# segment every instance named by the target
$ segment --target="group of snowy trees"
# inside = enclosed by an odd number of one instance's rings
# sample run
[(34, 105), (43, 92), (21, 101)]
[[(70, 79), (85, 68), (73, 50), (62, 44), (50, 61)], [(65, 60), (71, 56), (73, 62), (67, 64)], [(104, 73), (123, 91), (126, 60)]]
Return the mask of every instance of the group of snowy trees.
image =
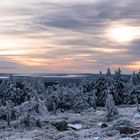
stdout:
[(30, 126), (34, 125), (41, 126), (40, 118), (44, 115), (48, 113), (48, 111), (52, 111), (52, 112), (56, 113), (56, 110), (60, 109), (60, 111), (70, 110), (74, 110), (76, 112), (81, 112), (81, 111), (92, 107), (94, 110), (98, 106), (105, 106), (107, 110), (107, 116), (108, 120), (110, 120), (118, 117), (118, 112), (115, 107), (115, 105), (126, 104), (137, 104), (137, 109), (139, 112), (140, 94), (140, 72), (136, 73), (134, 72), (131, 78), (125, 78), (122, 74), (120, 69), (114, 72), (116, 73), (112, 75), (110, 69), (108, 69), (106, 74), (100, 73), (96, 78), (91, 80), (83, 79), (80, 84), (72, 83), (58, 83), (54, 85), (46, 87), (43, 80), (38, 78), (33, 78), (27, 79), (26, 77), (22, 79), (20, 83), (16, 81), (15, 77), (12, 75), (10, 75), (9, 79), (2, 80), (0, 87), (0, 119), (7, 120), (7, 124), (10, 125), (10, 121), (17, 119), (21, 125), (26, 125)]
[(39, 80), (34, 79), (32, 80), (25, 80), (25, 78), (21, 84), (22, 86), (23, 84), (22, 88), (19, 88), (17, 83), (13, 75), (10, 75), (9, 79), (3, 80), (0, 86), (0, 119), (5, 120), (6, 120), (8, 125), (10, 125), (10, 121), (13, 120), (18, 120), (18, 126), (40, 126), (40, 120), (41, 116), (45, 115), (48, 111), (42, 99), (43, 97), (41, 96), (47, 96), (47, 92), (43, 82)]

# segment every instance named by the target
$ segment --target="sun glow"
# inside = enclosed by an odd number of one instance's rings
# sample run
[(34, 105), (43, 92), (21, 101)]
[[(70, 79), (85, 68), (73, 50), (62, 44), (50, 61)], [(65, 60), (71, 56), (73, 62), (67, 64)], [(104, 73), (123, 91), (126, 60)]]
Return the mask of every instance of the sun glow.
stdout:
[(6, 40), (4, 36), (4, 39), (2, 36), (0, 39), (0, 56), (5, 56), (12, 55), (10, 56), (23, 55), (30, 54), (34, 51), (32, 49), (28, 49), (26, 42), (26, 40), (21, 39), (17, 39), (13, 38), (9, 39), (8, 36)]
[(111, 27), (109, 31), (107, 33), (108, 38), (109, 38), (114, 41), (120, 43), (127, 43), (132, 41), (136, 39), (137, 39), (140, 34), (138, 31), (138, 28), (137, 27), (122, 25), (118, 26), (115, 26)]
[(13, 55), (23, 55), (28, 53), (24, 50), (9, 50), (11, 51), (6, 50), (4, 51), (0, 51), (0, 55), (2, 56)]
[(0, 39), (0, 49), (11, 49), (18, 48), (22, 46), (23, 46), (23, 42), (16, 40), (12, 40), (6, 39), (8, 40), (4, 39)]

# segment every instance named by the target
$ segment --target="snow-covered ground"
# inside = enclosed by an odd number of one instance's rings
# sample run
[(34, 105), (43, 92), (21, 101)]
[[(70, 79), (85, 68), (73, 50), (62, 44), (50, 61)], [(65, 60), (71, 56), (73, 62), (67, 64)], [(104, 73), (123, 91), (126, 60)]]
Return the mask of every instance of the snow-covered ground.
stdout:
[[(93, 109), (91, 108), (78, 114), (77, 112), (77, 114), (72, 111), (62, 113), (58, 110), (56, 114), (52, 114), (50, 113), (44, 118), (42, 118), (43, 123), (43, 127), (41, 128), (31, 128), (25, 129), (19, 128), (21, 129), (16, 129), (12, 128), (10, 129), (4, 128), (6, 129), (0, 129), (0, 140), (133, 140), (135, 139), (129, 137), (132, 135), (120, 135), (119, 131), (112, 129), (113, 127), (114, 122), (106, 122), (105, 117), (105, 112), (104, 108), (97, 108), (97, 112)], [(140, 131), (140, 115), (137, 113), (135, 113), (137, 107), (133, 106), (121, 106), (119, 107), (118, 108), (120, 116), (121, 114), (120, 118), (125, 119), (126, 119), (132, 122), (134, 128), (136, 128)], [(65, 131), (58, 131), (53, 124), (57, 123), (62, 121), (66, 121), (70, 127)], [(103, 123), (107, 125), (107, 127), (103, 128), (101, 128), (101, 127)], [(72, 127), (76, 127), (76, 129), (72, 129)], [(136, 139), (139, 140), (140, 138)]]

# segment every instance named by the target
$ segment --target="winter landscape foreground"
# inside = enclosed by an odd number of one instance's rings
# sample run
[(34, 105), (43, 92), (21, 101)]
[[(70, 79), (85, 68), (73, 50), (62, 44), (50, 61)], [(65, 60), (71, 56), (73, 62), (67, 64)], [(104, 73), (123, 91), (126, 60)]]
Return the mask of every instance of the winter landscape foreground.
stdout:
[[(104, 118), (106, 114), (104, 108), (98, 108), (96, 112), (92, 109), (89, 109), (80, 113), (66, 112), (65, 113), (57, 112), (56, 115), (50, 114), (46, 115), (42, 120), (44, 124), (41, 128), (37, 127), (27, 128), (21, 128), (17, 129), (11, 128), (5, 128), (3, 131), (1, 128), (0, 135), (0, 139), (5, 140), (133, 140), (140, 139), (140, 133), (128, 134), (130, 132), (126, 132), (126, 134), (122, 134), (120, 136), (120, 132), (117, 130), (117, 126), (121, 125), (124, 126), (128, 126), (135, 129), (139, 130), (140, 128), (140, 117), (137, 113), (133, 113), (137, 110), (135, 106), (130, 106), (128, 107), (118, 107), (119, 113), (120, 111), (121, 116), (120, 118), (112, 122), (105, 122)], [(68, 130), (64, 131), (59, 131), (51, 124), (64, 121), (64, 120), (69, 124), (76, 124), (72, 126), (76, 129), (73, 129), (69, 127)], [(103, 123), (107, 125), (107, 127), (103, 127)], [(75, 125), (78, 124), (80, 125)]]
[(53, 82), (40, 77), (29, 77), (25, 76), (19, 77), (10, 75), (8, 79), (2, 78), (0, 84), (0, 140), (140, 140), (140, 111), (139, 107), (140, 99), (140, 72), (136, 73), (135, 72), (130, 76), (122, 75), (120, 68), (114, 73), (116, 74), (111, 74), (110, 68), (105, 75), (101, 73), (94, 78), (78, 77), (78, 80), (68, 79), (55, 79)]

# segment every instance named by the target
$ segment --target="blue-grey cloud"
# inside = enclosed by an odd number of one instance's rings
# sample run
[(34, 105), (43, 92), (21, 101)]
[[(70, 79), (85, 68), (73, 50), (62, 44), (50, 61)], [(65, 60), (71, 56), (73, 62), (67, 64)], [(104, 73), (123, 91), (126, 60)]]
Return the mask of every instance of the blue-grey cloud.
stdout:
[[(112, 41), (106, 38), (105, 33), (113, 23), (123, 23), (129, 26), (140, 27), (140, 10), (139, 6), (140, 2), (139, 0), (130, 0), (126, 1), (110, 0), (100, 1), (102, 0), (96, 0), (95, 2), (89, 1), (84, 0), (76, 2), (73, 1), (69, 2), (64, 1), (62, 2), (56, 2), (55, 0), (52, 2), (47, 2), (44, 0), (39, 0), (35, 1), (31, 0), (16, 0), (12, 5), (8, 4), (11, 0), (6, 0), (7, 3), (3, 3), (0, 7), (0, 25), (2, 28), (0, 31), (0, 35), (8, 39), (12, 38), (20, 40), (24, 40), (22, 44), (18, 43), (20, 49), (24, 48), (28, 52), (30, 48), (32, 53), (21, 55), (21, 58), (22, 59), (18, 58), (18, 55), (14, 54), (15, 57), (11, 56), (3, 56), (7, 62), (11, 61), (9, 65), (5, 62), (2, 67), (14, 66), (16, 63), (16, 66), (24, 66), (23, 73), (24, 71), (28, 72), (33, 66), (33, 64), (38, 64), (37, 60), (43, 63), (47, 63), (46, 69), (40, 70), (37, 65), (35, 72), (54, 71), (55, 61), (60, 62), (59, 64), (61, 65), (61, 61), (69, 64), (67, 65), (63, 63), (64, 67), (56, 65), (56, 71), (63, 72), (80, 72), (82, 66), (88, 72), (96, 72), (101, 69), (105, 70), (107, 67), (115, 65), (118, 66), (129, 65), (129, 64), (139, 60), (140, 43), (139, 38), (131, 43), (125, 44), (120, 44)], [(32, 59), (33, 63), (32, 64), (24, 65), (23, 63)], [(75, 58), (70, 60), (68, 58), (73, 56)], [(130, 71), (126, 68), (124, 68), (125, 72)], [(6, 49), (0, 45), (1, 49)], [(96, 60), (94, 62), (90, 60)], [(73, 64), (73, 70), (71, 68)], [(10, 64), (12, 62), (15, 64)], [(21, 59), (23, 60), (21, 63)]]

